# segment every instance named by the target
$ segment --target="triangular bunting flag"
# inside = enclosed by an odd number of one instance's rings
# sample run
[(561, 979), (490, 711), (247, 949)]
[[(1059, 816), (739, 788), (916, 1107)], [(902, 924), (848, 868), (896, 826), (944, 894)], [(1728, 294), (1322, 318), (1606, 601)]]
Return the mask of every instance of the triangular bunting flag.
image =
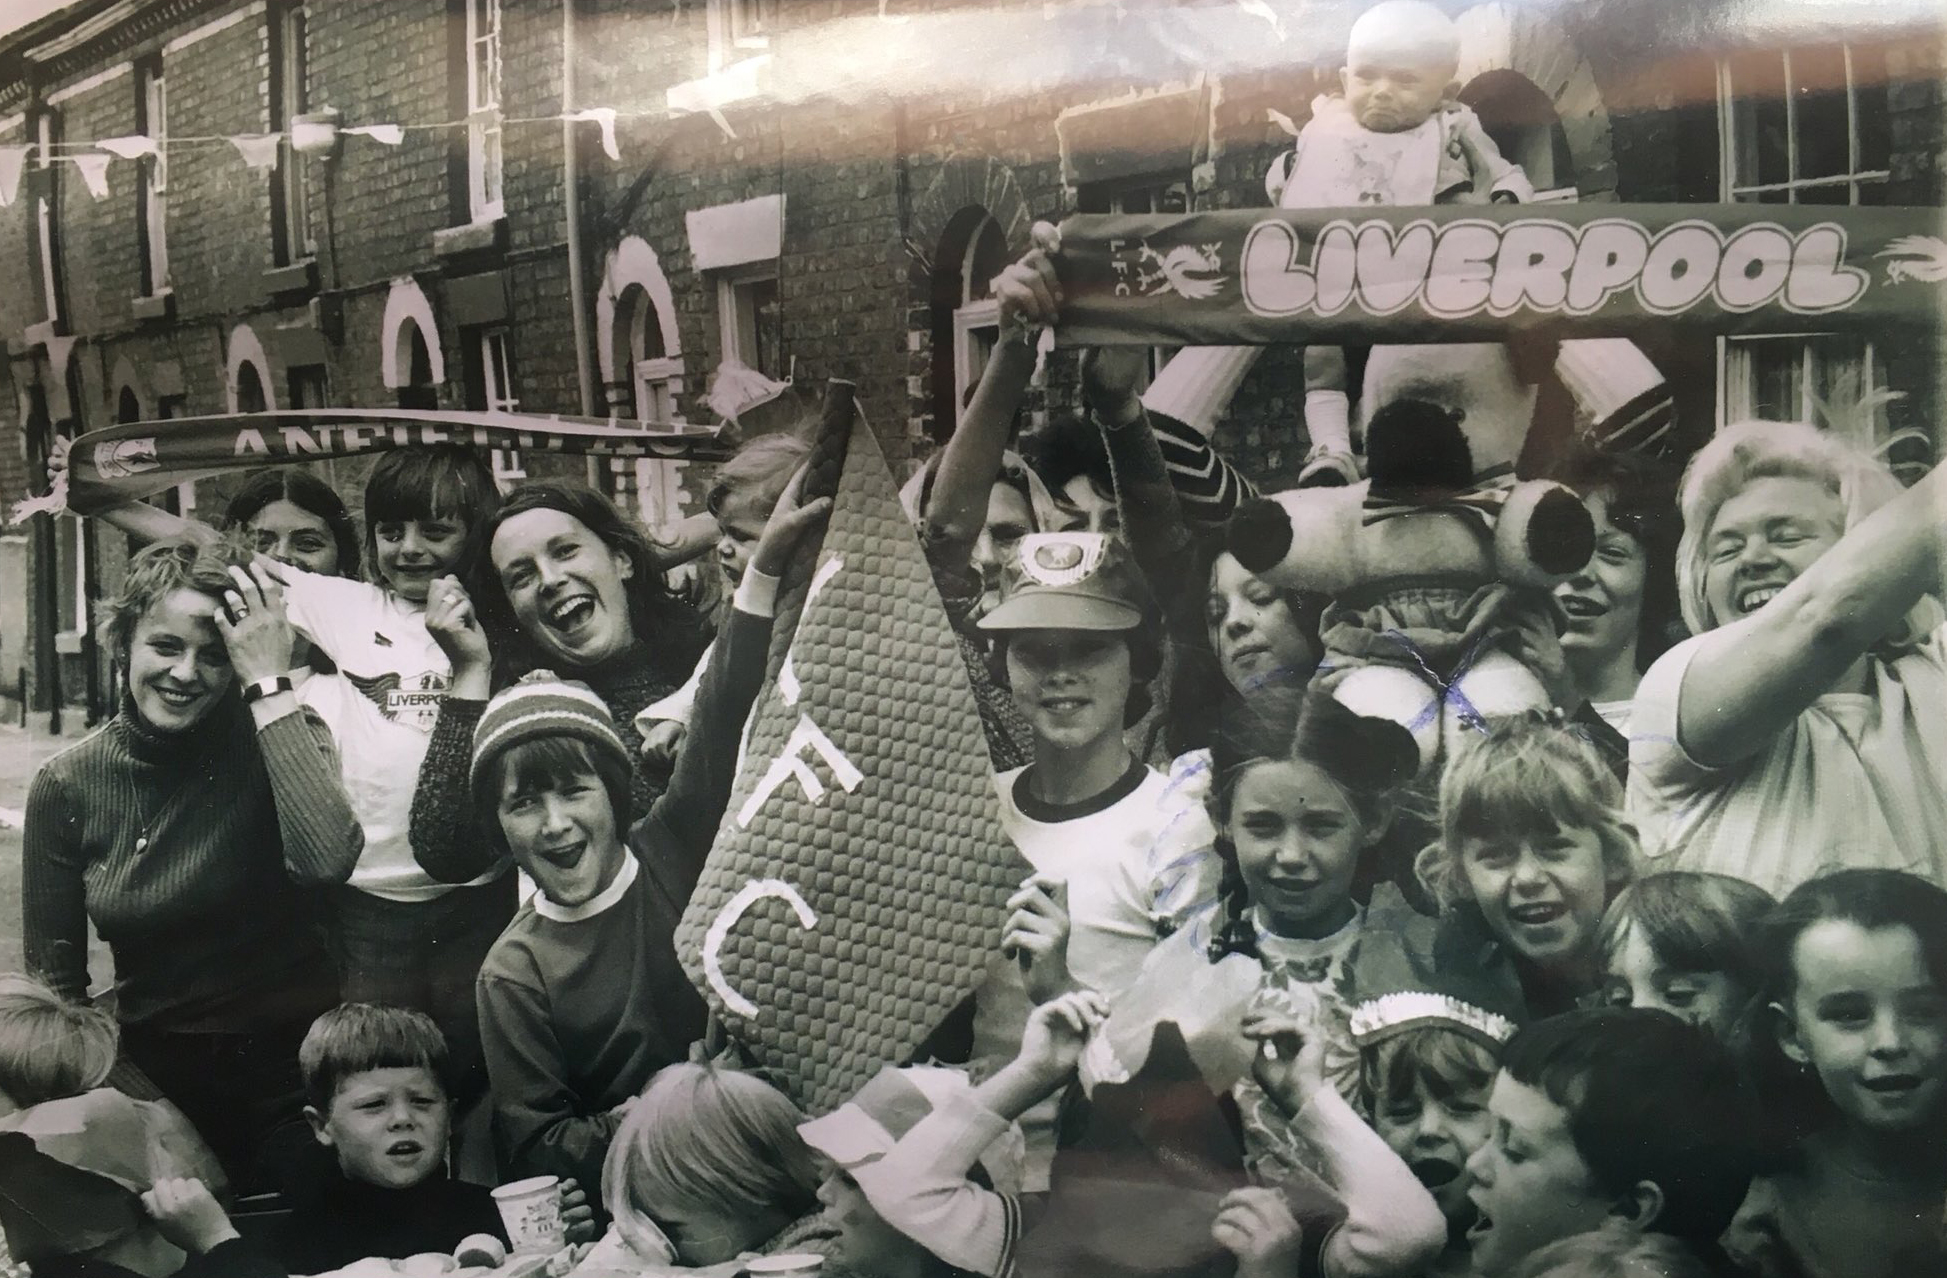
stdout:
[(347, 134), (361, 135), (388, 146), (396, 146), (401, 144), (404, 135), (402, 126), (395, 124), (378, 124), (348, 128), (343, 131)]
[[(832, 1110), (889, 1061), (908, 1057), (981, 981), (1005, 923), (1004, 902), (1028, 870), (1001, 829), (984, 735), (958, 646), (878, 445), (846, 397), (837, 426), (844, 459), (831, 520), (807, 586), (794, 590), (788, 575), (780, 617), (787, 617), (794, 594), (804, 599), (795, 630), (779, 627), (788, 649), (754, 713), (746, 758), (715, 845), (675, 938), (683, 966), (733, 1034), (810, 1113)], [(818, 460), (837, 451), (821, 441), (813, 462)]]
[(87, 188), (93, 198), (98, 201), (107, 198), (109, 194), (107, 171), (113, 157), (106, 153), (96, 152), (79, 154), (69, 157), (78, 169)]
[(123, 159), (133, 160), (159, 153), (157, 138), (146, 135), (127, 135), (96, 140), (94, 145)]
[(11, 206), (16, 196), (29, 147), (24, 145), (0, 146), (0, 207)]
[(281, 133), (232, 136), (228, 139), (238, 152), (246, 166), (252, 170), (262, 170), (274, 166), (278, 159), (279, 147), (282, 137)]
[(593, 121), (599, 123), (604, 152), (611, 161), (619, 162), (620, 156), (616, 140), (615, 127), (617, 113), (614, 108), (599, 107), (583, 109), (565, 118), (575, 121)]

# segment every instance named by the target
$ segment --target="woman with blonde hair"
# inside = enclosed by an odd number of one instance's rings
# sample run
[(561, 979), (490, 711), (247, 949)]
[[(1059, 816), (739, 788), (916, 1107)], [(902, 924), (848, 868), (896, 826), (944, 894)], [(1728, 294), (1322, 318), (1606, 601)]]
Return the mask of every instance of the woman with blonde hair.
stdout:
[(1690, 461), (1679, 498), (1685, 529), (1678, 553), (1679, 597), (1693, 637), (1661, 657), (1644, 677), (1633, 709), (1628, 808), (1659, 868), (1713, 871), (1745, 878), (1780, 896), (1821, 871), (1848, 866), (1894, 867), (1942, 882), (1947, 866), (1947, 718), (1947, 667), (1937, 595), (1942, 585), (1947, 472), (1939, 468), (1904, 493), (1889, 470), (1836, 435), (1804, 423), (1747, 422), (1725, 428)]

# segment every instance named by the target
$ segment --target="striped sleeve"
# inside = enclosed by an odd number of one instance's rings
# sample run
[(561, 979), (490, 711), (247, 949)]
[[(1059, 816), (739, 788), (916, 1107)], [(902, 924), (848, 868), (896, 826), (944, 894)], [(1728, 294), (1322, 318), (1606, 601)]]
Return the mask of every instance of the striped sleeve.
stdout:
[(1175, 419), (1152, 411), (1149, 415), (1172, 486), (1177, 495), (1186, 522), (1195, 529), (1223, 525), (1241, 503), (1259, 495), (1253, 483), (1212, 448), (1205, 438), (1188, 426)]

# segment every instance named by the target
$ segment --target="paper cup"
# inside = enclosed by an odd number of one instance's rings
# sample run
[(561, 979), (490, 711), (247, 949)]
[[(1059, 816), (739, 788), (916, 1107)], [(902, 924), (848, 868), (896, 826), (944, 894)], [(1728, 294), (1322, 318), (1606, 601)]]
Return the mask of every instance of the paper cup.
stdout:
[(824, 1257), (814, 1253), (792, 1253), (753, 1259), (745, 1263), (745, 1272), (752, 1278), (820, 1278)]
[(566, 1229), (561, 1212), (559, 1178), (550, 1175), (524, 1179), (494, 1188), (491, 1192), (515, 1253), (550, 1254), (566, 1246)]

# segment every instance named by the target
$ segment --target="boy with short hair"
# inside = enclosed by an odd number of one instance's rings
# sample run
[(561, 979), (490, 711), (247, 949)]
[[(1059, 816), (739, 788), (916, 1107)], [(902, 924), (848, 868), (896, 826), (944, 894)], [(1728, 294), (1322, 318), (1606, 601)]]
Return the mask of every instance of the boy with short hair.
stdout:
[(1713, 1274), (1736, 1271), (1717, 1243), (1748, 1191), (1756, 1162), (1756, 1123), (1751, 1099), (1732, 1056), (1708, 1033), (1660, 1010), (1604, 1008), (1572, 1012), (1527, 1026), (1508, 1040), (1489, 1100), (1493, 1136), (1466, 1164), (1476, 1183), (1469, 1194), (1481, 1215), (1470, 1236), (1477, 1275), (1506, 1275), (1530, 1254), (1562, 1238), (1604, 1228), (1667, 1235), (1684, 1245)]
[[(294, 1274), (323, 1273), (368, 1257), (400, 1259), (427, 1252), (451, 1253), (468, 1235), (483, 1234), (507, 1241), (489, 1189), (447, 1178), (451, 1110), (448, 1044), (436, 1024), (422, 1012), (353, 1002), (324, 1013), (311, 1025), (299, 1052), (307, 1103), (304, 1111), (318, 1142), (335, 1160), (335, 1167), (303, 1187), (276, 1236), (277, 1258)], [(564, 1185), (564, 1203), (577, 1193)]]

